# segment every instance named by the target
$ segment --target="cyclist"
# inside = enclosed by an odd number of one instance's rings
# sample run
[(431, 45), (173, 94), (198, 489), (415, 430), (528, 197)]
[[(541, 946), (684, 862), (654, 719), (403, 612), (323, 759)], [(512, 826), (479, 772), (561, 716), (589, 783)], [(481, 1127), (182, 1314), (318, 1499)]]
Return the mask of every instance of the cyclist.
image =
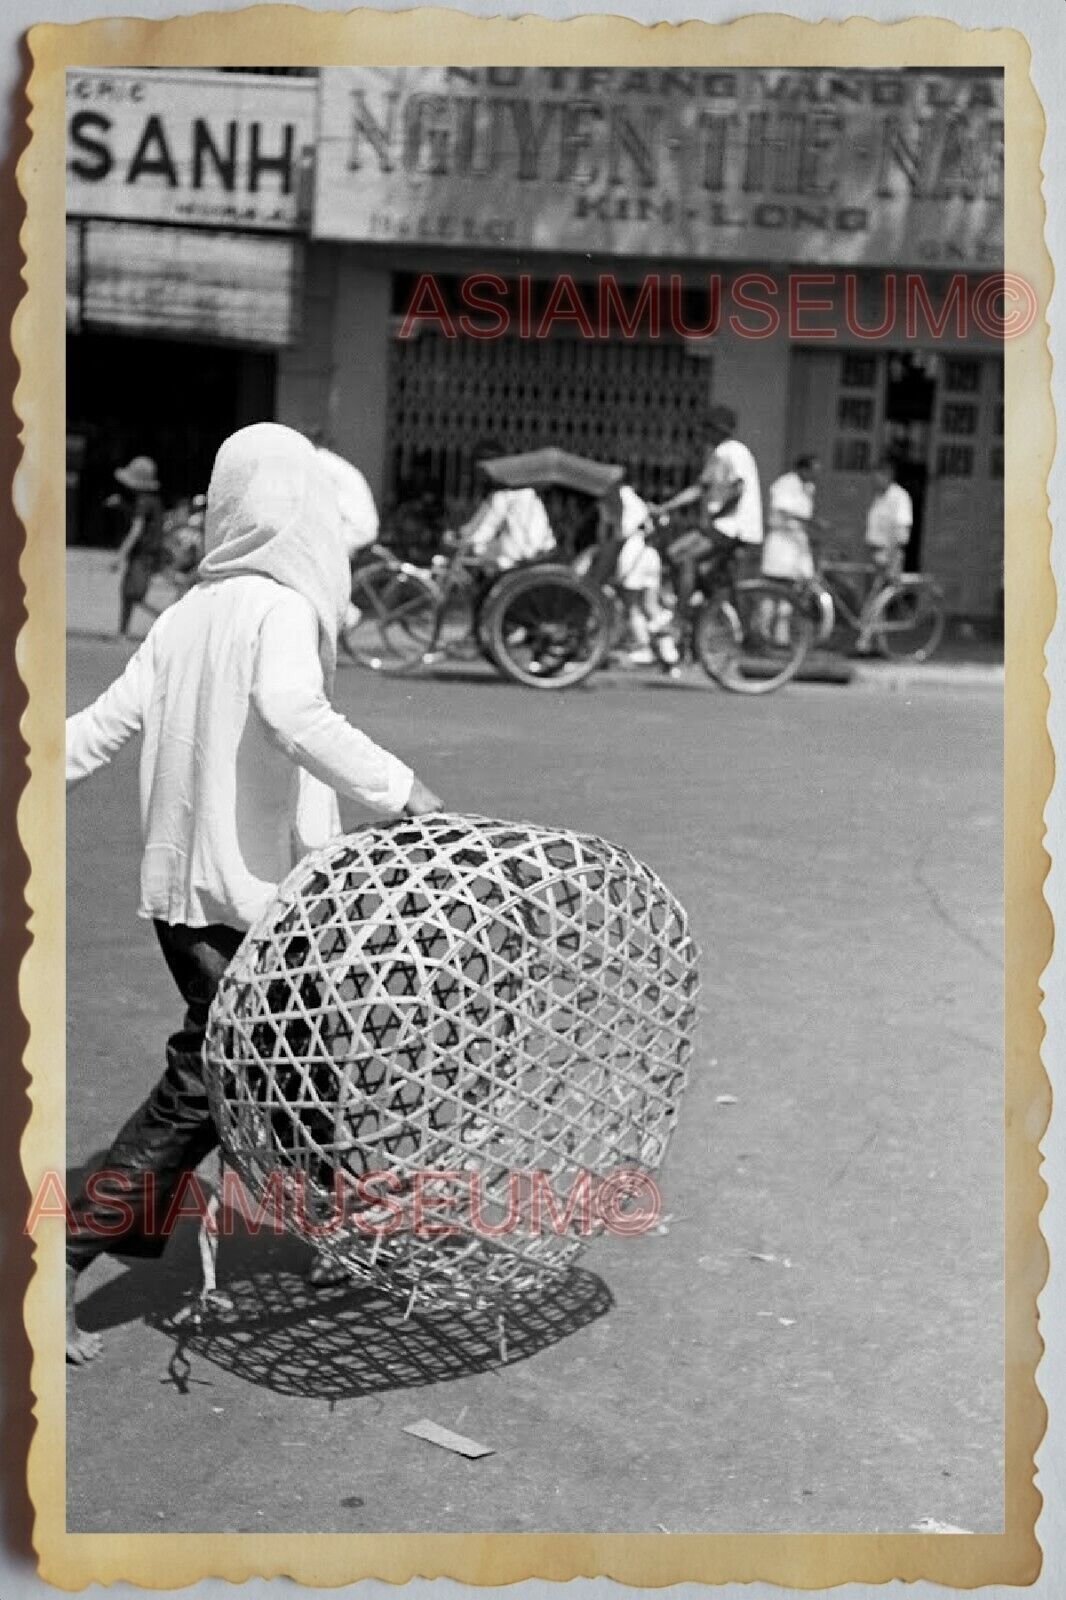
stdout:
[(633, 646), (627, 658), (632, 665), (646, 665), (658, 660), (669, 676), (679, 676), (679, 654), (672, 630), (672, 613), (662, 603), (662, 557), (647, 538), (650, 522), (650, 508), (630, 485), (624, 483), (609, 490), (599, 502), (599, 525), (596, 545), (581, 554), (574, 567), (597, 582), (614, 585), (624, 606)]
[(699, 481), (670, 499), (669, 510), (695, 505), (699, 508), (699, 526), (674, 541), (666, 552), (678, 572), (677, 594), (679, 611), (684, 612), (696, 586), (698, 566), (713, 546), (714, 534), (758, 547), (763, 541), (763, 520), (760, 482), (757, 465), (750, 449), (737, 438), (737, 416), (728, 405), (712, 405), (704, 416), (708, 441)]

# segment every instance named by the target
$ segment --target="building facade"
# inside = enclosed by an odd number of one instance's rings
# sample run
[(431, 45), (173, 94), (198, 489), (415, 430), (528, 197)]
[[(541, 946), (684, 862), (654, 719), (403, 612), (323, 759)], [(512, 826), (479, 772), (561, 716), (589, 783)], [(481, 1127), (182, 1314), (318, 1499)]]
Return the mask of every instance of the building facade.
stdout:
[[(70, 139), (84, 170), (72, 186), (72, 230), (81, 229), (80, 301), (69, 307), (73, 342), (104, 339), (116, 374), (126, 303), (99, 266), (102, 189), (110, 186), (122, 225), (195, 233), (196, 289), (175, 298), (156, 287), (172, 343), (162, 355), (159, 324), (146, 313), (136, 332), (164, 381), (178, 337), (224, 367), (225, 417), (234, 423), (267, 413), (328, 441), (362, 467), (385, 508), (423, 498), (452, 521), (477, 497), (476, 459), (488, 444), (507, 452), (553, 443), (626, 466), (634, 483), (654, 499), (688, 482), (700, 465), (702, 412), (708, 400), (730, 404), (768, 482), (801, 452), (822, 458), (821, 508), (839, 545), (860, 544), (872, 466), (888, 451), (916, 504), (912, 561), (940, 575), (955, 613), (990, 618), (1001, 603), (1004, 463), (1001, 310), (995, 291), (1002, 260), (1002, 79), (996, 72), (529, 68), (326, 68), (313, 80), (261, 80), (218, 74), (194, 87), (165, 74), (167, 95), (188, 89), (187, 113), (136, 122), (124, 137), (83, 120)], [(180, 265), (173, 250), (153, 281), (168, 284)], [(202, 426), (223, 423), (221, 400)], [(71, 95), (72, 117), (91, 108)]]
[(101, 510), (115, 467), (139, 453), (156, 459), (167, 499), (183, 498), (204, 488), (218, 441), (242, 423), (276, 415), (278, 355), (300, 342), (303, 270), (317, 86), (314, 78), (220, 72), (107, 70), (69, 72), (67, 88), (67, 296), (68, 540), (86, 544), (107, 542), (107, 518)]

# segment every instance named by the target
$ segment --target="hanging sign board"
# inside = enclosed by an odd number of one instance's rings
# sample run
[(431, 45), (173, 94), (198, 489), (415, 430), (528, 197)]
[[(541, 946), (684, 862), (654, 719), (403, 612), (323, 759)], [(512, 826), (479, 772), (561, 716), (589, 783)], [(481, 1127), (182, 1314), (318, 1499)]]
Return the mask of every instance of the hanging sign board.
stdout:
[(313, 140), (317, 80), (197, 71), (77, 70), (67, 73), (67, 215), (289, 231), (296, 229)]
[(526, 67), (327, 68), (323, 71), (312, 232), (320, 238), (719, 260), (996, 267), (1002, 254), (1003, 82), (999, 71)]

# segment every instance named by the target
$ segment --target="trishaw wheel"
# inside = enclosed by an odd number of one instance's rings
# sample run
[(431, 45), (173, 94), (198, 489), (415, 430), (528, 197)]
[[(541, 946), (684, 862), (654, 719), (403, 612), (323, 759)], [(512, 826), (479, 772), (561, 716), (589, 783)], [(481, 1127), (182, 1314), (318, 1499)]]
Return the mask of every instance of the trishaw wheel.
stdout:
[(353, 577), (352, 598), (355, 616), (340, 629), (339, 640), (348, 655), (361, 666), (378, 671), (396, 673), (409, 672), (421, 665), (434, 640), (439, 602), (437, 591), (431, 580), (414, 568), (396, 563), (380, 562), (357, 569)]
[(604, 596), (598, 588), (563, 566), (544, 566), (506, 575), (488, 597), (482, 615), (481, 634), (486, 647), (502, 672), (516, 682), (540, 690), (559, 690), (584, 681), (601, 664), (609, 644), (610, 624)]

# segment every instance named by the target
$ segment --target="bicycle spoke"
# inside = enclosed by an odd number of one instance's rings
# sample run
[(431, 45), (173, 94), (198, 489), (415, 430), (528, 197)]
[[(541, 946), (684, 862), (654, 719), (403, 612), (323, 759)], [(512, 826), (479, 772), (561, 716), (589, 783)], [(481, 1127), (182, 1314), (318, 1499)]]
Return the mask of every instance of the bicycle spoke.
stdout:
[(511, 583), (502, 597), (488, 603), (494, 657), (505, 673), (530, 686), (560, 688), (583, 680), (596, 666), (605, 646), (606, 626), (594, 600), (570, 574), (532, 572)]
[(387, 620), (390, 625), (400, 622), (411, 613), (425, 612), (425, 598), (419, 594), (415, 594), (409, 599), (389, 609)]
[(433, 586), (416, 574), (397, 571), (391, 564), (387, 569), (367, 572), (353, 582), (353, 603), (360, 614), (357, 620), (342, 631), (341, 637), (345, 647), (355, 660), (374, 670), (403, 671), (420, 664), (431, 641), (436, 620), (438, 600)]
[(357, 599), (353, 591), (353, 603), (365, 612), (369, 607), (379, 620), (388, 614), (388, 609), (376, 588), (372, 587), (360, 586)]

